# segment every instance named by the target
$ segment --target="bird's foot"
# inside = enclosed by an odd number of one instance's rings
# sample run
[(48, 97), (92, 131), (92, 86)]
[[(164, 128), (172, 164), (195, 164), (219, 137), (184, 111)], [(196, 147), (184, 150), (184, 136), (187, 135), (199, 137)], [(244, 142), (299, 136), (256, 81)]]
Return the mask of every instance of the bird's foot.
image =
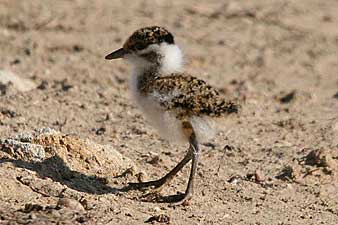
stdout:
[(129, 187), (129, 189), (136, 190), (146, 190), (150, 189), (154, 191), (159, 192), (162, 188), (166, 182), (164, 180), (160, 179), (158, 180), (145, 182), (133, 183), (128, 183)]
[(172, 196), (171, 203), (172, 201), (173, 205), (178, 205), (176, 206), (181, 205), (186, 206), (190, 205), (190, 202), (192, 198), (193, 194), (191, 193), (185, 193), (183, 194)]

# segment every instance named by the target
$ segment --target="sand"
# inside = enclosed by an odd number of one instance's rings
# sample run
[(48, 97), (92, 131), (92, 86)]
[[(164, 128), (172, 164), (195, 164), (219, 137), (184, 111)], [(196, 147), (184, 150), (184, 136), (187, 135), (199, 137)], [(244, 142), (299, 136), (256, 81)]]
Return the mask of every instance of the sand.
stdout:
[[(29, 89), (19, 88), (22, 83), (0, 83), (0, 224), (9, 224), (244, 224), (281, 225), (338, 224), (338, 4), (335, 0), (281, 1), (258, 0), (254, 1), (145, 1), (115, 0), (89, 1), (0, 0), (0, 70), (14, 74), (31, 85)], [(146, 192), (123, 189), (128, 183), (158, 178), (170, 170), (184, 156), (187, 146), (172, 145), (159, 137), (130, 99), (128, 90), (129, 68), (122, 60), (106, 61), (104, 56), (122, 45), (124, 40), (136, 29), (148, 25), (162, 25), (174, 33), (176, 42), (184, 50), (186, 71), (218, 88), (225, 97), (238, 99), (242, 105), (241, 113), (226, 119), (219, 134), (207, 143), (203, 142), (194, 196), (189, 205), (176, 205), (160, 201)], [(169, 196), (184, 192), (189, 172), (188, 166), (159, 194)]]

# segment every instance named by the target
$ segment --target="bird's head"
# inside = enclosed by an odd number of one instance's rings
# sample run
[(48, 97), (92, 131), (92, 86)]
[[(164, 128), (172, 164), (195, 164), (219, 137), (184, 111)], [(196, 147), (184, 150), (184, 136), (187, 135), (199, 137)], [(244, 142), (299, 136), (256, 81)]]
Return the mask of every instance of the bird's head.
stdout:
[(173, 35), (169, 31), (162, 27), (156, 26), (152, 26), (150, 27), (146, 27), (136, 30), (126, 41), (121, 48), (114, 51), (104, 58), (108, 60), (121, 58), (126, 59), (130, 63), (137, 69), (157, 68), (160, 72), (165, 73), (171, 73), (179, 71), (182, 65), (182, 54), (179, 48), (175, 43)]

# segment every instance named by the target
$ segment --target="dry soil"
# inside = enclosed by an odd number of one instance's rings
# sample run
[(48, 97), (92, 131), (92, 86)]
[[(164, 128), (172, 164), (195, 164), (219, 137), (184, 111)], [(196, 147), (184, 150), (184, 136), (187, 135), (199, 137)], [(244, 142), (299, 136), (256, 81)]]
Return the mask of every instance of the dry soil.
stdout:
[[(7, 224), (221, 224), (295, 224), (299, 225), (318, 224), (338, 224), (338, 0), (274, 1), (266, 0), (248, 1), (242, 0), (176, 1), (58, 0), (0, 0), (0, 75), (13, 73), (20, 79), (0, 85), (0, 224)], [(203, 143), (194, 198), (189, 205), (174, 205), (146, 192), (124, 189), (128, 182), (158, 178), (172, 168), (184, 155), (187, 147), (172, 145), (161, 139), (147, 123), (128, 96), (128, 79), (129, 69), (123, 61), (105, 61), (103, 56), (122, 45), (124, 40), (136, 29), (147, 25), (161, 25), (171, 30), (178, 45), (184, 50), (186, 71), (208, 82), (217, 88), (228, 98), (236, 98), (242, 103), (241, 114), (227, 118), (222, 131), (211, 142)], [(189, 171), (189, 166), (162, 191), (160, 196), (170, 196), (184, 191)], [(22, 89), (22, 83), (30, 86)]]

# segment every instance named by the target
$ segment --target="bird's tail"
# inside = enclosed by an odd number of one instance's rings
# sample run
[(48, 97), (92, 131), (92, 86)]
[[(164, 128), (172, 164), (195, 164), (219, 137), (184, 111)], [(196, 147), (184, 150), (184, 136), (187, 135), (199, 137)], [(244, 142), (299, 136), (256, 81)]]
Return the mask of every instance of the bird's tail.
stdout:
[(223, 105), (222, 110), (224, 114), (228, 114), (239, 113), (241, 109), (241, 105), (236, 101), (227, 101), (227, 102), (225, 101)]

